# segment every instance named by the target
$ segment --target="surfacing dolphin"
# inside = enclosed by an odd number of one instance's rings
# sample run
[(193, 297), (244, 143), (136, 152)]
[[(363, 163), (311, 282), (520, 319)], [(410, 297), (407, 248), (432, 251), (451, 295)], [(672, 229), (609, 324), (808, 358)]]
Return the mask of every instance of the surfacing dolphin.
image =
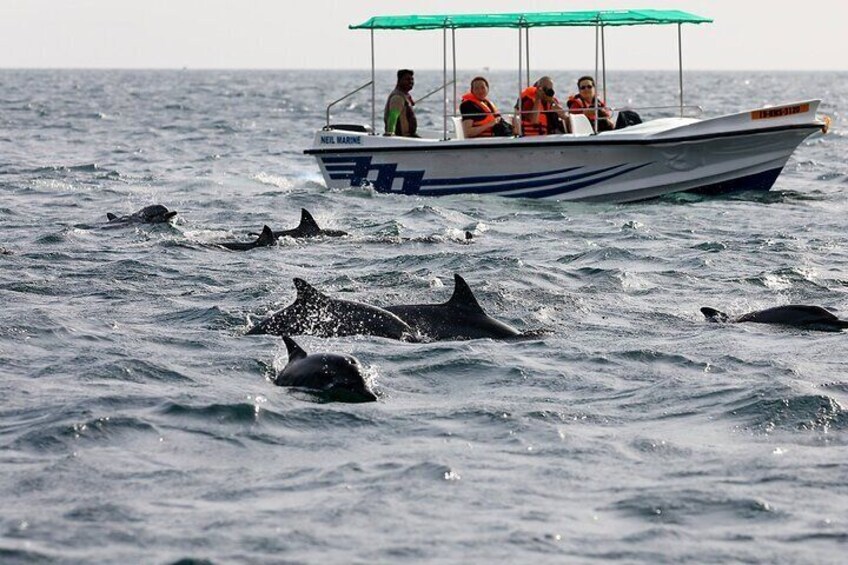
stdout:
[(275, 376), (273, 383), (279, 386), (287, 386), (307, 389), (329, 400), (348, 402), (363, 402), (376, 401), (377, 397), (368, 386), (359, 361), (354, 356), (329, 353), (318, 353), (308, 354), (293, 340), (287, 336), (282, 336), (288, 351), (289, 359), (287, 365)]
[(118, 217), (115, 213), (107, 213), (108, 225), (119, 225), (137, 223), (165, 223), (170, 221), (178, 213), (175, 211), (169, 211), (165, 206), (159, 205), (152, 205), (143, 208), (135, 213), (128, 215)]
[(713, 322), (746, 322), (784, 325), (811, 330), (837, 332), (848, 328), (848, 321), (841, 320), (833, 314), (818, 306), (800, 305), (785, 305), (747, 313), (736, 318), (732, 318), (725, 313), (708, 307), (701, 307), (701, 312), (707, 319)]
[(230, 250), (239, 251), (244, 251), (253, 249), (259, 247), (273, 246), (277, 244), (277, 240), (274, 236), (272, 230), (265, 224), (261, 233), (255, 241), (251, 242), (219, 242), (214, 244)]
[(444, 304), (421, 304), (390, 306), (385, 308), (400, 318), (421, 334), (433, 340), (451, 340), (489, 338), (507, 338), (521, 336), (520, 332), (514, 328), (487, 315), (479, 304), (465, 280), (460, 275), (454, 274), (455, 287), (452, 297)]
[(311, 335), (323, 337), (330, 337), (354, 335), (371, 335), (396, 339), (410, 339), (414, 333), (410, 326), (394, 314), (378, 307), (356, 302), (331, 298), (323, 294), (303, 280), (295, 277), (294, 282), (297, 293), (295, 302), (248, 330), (247, 335), (270, 334), (282, 336), (299, 335)]
[[(286, 237), (297, 238), (308, 238), (321, 236), (332, 237), (339, 237), (348, 235), (346, 231), (326, 229), (320, 228), (310, 213), (302, 207), (300, 224), (294, 229), (273, 232), (274, 238)], [(252, 233), (248, 235), (256, 235), (258, 234)]]

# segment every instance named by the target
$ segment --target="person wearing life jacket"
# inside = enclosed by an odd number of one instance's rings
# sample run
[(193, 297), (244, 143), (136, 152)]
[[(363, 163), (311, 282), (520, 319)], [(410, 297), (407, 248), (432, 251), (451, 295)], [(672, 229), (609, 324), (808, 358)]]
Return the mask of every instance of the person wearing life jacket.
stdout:
[(384, 110), (385, 135), (395, 135), (409, 137), (417, 137), (417, 120), (413, 109), (414, 101), (409, 93), (414, 86), (414, 74), (412, 70), (402, 69), (397, 72), (397, 81), (395, 89), (389, 94)]
[(550, 77), (544, 76), (522, 92), (519, 102), (516, 106), (516, 110), (520, 110), (520, 122), (522, 135), (527, 136), (546, 135), (551, 134), (564, 133), (568, 130), (565, 125), (567, 114), (555, 97), (554, 84)]
[[(596, 101), (595, 82), (593, 77), (589, 76), (582, 76), (577, 82), (579, 93), (570, 97), (567, 103), (569, 112), (574, 113), (583, 113), (587, 117), (595, 129), (595, 109)], [(611, 112), (606, 106), (603, 100), (597, 99), (598, 113), (601, 119), (597, 123), (597, 131), (600, 132), (614, 129), (615, 125), (611, 118)]]
[(486, 78), (479, 76), (472, 79), (469, 92), (463, 94), (460, 109), (462, 116), (462, 125), (465, 138), (501, 136), (508, 136), (512, 134), (512, 127), (504, 122), (495, 104), (488, 99), (489, 84)]

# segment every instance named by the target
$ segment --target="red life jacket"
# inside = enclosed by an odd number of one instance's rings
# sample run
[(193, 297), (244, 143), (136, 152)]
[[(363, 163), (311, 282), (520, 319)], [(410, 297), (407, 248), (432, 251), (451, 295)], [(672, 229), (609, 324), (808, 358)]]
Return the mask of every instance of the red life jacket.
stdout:
[[(569, 98), (567, 103), (569, 110), (575, 113), (583, 113), (593, 124), (595, 120), (594, 109), (595, 106), (594, 99), (590, 102), (586, 102), (583, 98), (578, 95), (574, 95)], [(606, 105), (602, 100), (598, 99), (598, 113), (605, 118), (610, 116), (610, 112), (606, 109)]]
[[(462, 101), (471, 103), (476, 107), (480, 115), (471, 118), (473, 127), (491, 123), (500, 117), (495, 104), (487, 100), (479, 98), (471, 92), (468, 92), (462, 96)], [(479, 137), (488, 136), (493, 136), (493, 129), (490, 128), (476, 135)]]

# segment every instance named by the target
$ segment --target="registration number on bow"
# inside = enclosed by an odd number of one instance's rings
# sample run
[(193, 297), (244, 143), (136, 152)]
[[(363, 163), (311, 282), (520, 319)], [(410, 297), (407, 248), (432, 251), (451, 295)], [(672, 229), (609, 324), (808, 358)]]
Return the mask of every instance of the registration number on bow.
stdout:
[(779, 118), (809, 112), (809, 104), (800, 104), (798, 105), (770, 108), (752, 111), (751, 116), (753, 120)]

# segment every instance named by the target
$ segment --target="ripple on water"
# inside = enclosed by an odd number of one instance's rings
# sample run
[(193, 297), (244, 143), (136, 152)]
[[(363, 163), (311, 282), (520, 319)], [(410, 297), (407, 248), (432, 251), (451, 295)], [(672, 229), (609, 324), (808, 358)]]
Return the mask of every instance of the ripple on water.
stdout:
[(726, 415), (733, 419), (742, 419), (744, 426), (758, 432), (767, 433), (778, 430), (791, 431), (827, 431), (831, 429), (845, 429), (848, 424), (848, 417), (838, 402), (829, 396), (821, 395), (796, 395), (780, 398), (770, 398), (750, 397), (736, 404)]
[(690, 489), (680, 491), (674, 490), (666, 490), (659, 492), (648, 492), (624, 498), (612, 504), (612, 510), (631, 516), (649, 524), (694, 525), (704, 521), (741, 520), (748, 522), (773, 522), (781, 519), (785, 514), (777, 510), (766, 501), (747, 497), (734, 497), (722, 492)]
[(139, 418), (126, 416), (108, 416), (70, 421), (70, 415), (64, 415), (61, 423), (41, 425), (36, 428), (19, 434), (12, 443), (14, 448), (25, 451), (60, 453), (75, 449), (77, 445), (86, 444), (112, 445), (127, 444), (132, 437), (144, 436), (151, 438), (159, 438), (159, 433), (154, 426)]

